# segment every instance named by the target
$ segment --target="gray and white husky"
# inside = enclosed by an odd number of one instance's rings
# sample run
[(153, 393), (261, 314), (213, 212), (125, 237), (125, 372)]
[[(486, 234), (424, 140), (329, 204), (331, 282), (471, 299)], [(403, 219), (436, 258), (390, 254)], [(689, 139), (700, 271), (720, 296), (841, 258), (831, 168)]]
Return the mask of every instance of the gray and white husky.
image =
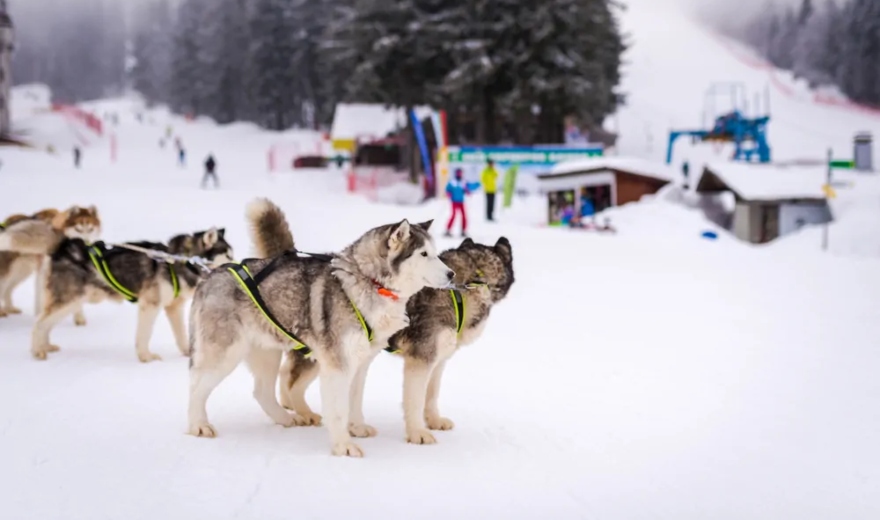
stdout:
[(244, 360), (254, 376), (254, 396), (265, 413), (276, 423), (285, 427), (308, 424), (308, 419), (288, 413), (277, 401), (275, 387), (283, 351), (295, 348), (291, 336), (310, 349), (312, 356), (319, 361), (323, 419), (329, 431), (333, 455), (360, 457), (363, 453), (350, 434), (376, 431), (362, 423), (361, 403), (367, 367), (391, 336), (406, 326), (406, 301), (424, 287), (445, 287), (455, 275), (439, 258), (428, 229), (431, 223), (411, 224), (406, 220), (372, 229), (340, 252), (324, 256), (300, 256), (294, 252), (294, 241), (283, 212), (268, 199), (257, 199), (247, 206), (247, 217), (258, 259), (245, 260), (242, 265), (260, 281), (258, 289), (265, 306), (284, 331), (270, 321), (232, 273), (218, 270), (209, 275), (195, 291), (190, 320), (191, 357), (188, 434), (213, 438), (217, 431), (208, 421), (206, 404), (211, 392)]
[[(204, 274), (196, 265), (182, 262), (171, 264), (156, 260), (141, 252), (119, 247), (107, 247), (101, 242), (91, 245), (78, 238), (60, 237), (48, 231), (40, 231), (40, 223), (36, 222), (26, 227), (21, 223), (7, 230), (3, 247), (24, 253), (48, 255), (42, 281), (41, 309), (32, 331), (31, 353), (37, 360), (46, 360), (49, 353), (61, 350), (50, 342), (50, 334), (55, 325), (68, 315), (81, 310), (85, 303), (95, 304), (105, 301), (130, 301), (138, 305), (138, 320), (135, 344), (138, 360), (145, 362), (161, 359), (148, 349), (153, 327), (160, 311), (164, 309), (181, 353), (188, 356), (189, 350), (183, 318), (184, 307)], [(129, 242), (124, 245), (188, 257), (199, 257), (216, 266), (232, 260), (232, 249), (225, 240), (223, 229), (212, 228), (206, 231), (175, 236), (166, 244), (150, 242)]]
[[(450, 430), (455, 424), (439, 414), (438, 401), (442, 377), (446, 363), (460, 347), (473, 343), (481, 336), (493, 306), (506, 297), (514, 281), (512, 247), (508, 239), (502, 237), (493, 246), (479, 244), (468, 238), (455, 248), (440, 253), (441, 260), (455, 271), (455, 285), (471, 287), (455, 295), (449, 290), (423, 289), (407, 302), (409, 325), (389, 338), (389, 345), (404, 357), (404, 412), (407, 442), (418, 444), (434, 444), (436, 440), (429, 430)], [(288, 354), (281, 370), (280, 384), (281, 404), (308, 419), (310, 424), (320, 424), (321, 416), (313, 413), (305, 400), (306, 389), (318, 373), (318, 364), (294, 351)]]

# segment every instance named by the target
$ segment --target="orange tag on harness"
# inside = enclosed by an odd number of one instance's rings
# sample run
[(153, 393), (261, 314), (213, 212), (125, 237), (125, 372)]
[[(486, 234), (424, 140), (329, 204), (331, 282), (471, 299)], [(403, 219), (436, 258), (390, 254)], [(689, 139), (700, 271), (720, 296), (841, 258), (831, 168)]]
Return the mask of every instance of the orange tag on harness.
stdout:
[(378, 287), (377, 289), (377, 293), (382, 296), (390, 298), (395, 301), (399, 300), (399, 296), (393, 292), (383, 287)]

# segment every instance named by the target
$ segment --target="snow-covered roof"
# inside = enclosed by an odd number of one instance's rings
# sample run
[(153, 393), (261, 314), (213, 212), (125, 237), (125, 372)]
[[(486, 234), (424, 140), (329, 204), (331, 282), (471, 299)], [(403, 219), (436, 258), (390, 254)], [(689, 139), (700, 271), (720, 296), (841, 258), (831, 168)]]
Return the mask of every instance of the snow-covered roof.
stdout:
[[(341, 103), (336, 106), (330, 134), (332, 139), (381, 138), (398, 128), (405, 128), (407, 123), (405, 109), (401, 108), (391, 108), (381, 104), (351, 103)], [(431, 113), (431, 107), (415, 107), (416, 115), (422, 120)]]
[(722, 162), (707, 164), (700, 180), (707, 170), (711, 172), (732, 191), (745, 200), (821, 199), (826, 196), (822, 188), (825, 183), (827, 171), (825, 166), (803, 166), (772, 164), (761, 164), (738, 162)]
[(571, 160), (558, 163), (547, 173), (541, 176), (542, 178), (611, 169), (670, 182), (676, 177), (673, 170), (665, 164), (633, 157), (605, 156)]

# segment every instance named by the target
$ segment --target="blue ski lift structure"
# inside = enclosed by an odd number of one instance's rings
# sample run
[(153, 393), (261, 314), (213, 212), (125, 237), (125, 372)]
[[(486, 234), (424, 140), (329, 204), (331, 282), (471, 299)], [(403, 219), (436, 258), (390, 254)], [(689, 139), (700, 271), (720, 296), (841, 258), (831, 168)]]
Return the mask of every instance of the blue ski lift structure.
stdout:
[[(670, 130), (666, 162), (672, 163), (674, 144), (679, 137), (690, 137), (693, 142), (710, 142), (733, 143), (735, 147), (733, 160), (739, 161), (767, 163), (771, 161), (771, 149), (767, 139), (767, 126), (770, 120), (769, 111), (764, 115), (753, 117), (746, 117), (748, 105), (745, 95), (745, 87), (740, 83), (719, 83), (711, 86), (707, 92), (704, 107), (704, 120), (708, 114), (715, 118), (711, 128), (698, 130)], [(729, 94), (731, 98), (731, 110), (716, 116), (715, 103), (717, 97)], [(769, 89), (767, 90), (765, 105), (769, 109)], [(757, 112), (759, 100), (756, 94), (755, 104)]]

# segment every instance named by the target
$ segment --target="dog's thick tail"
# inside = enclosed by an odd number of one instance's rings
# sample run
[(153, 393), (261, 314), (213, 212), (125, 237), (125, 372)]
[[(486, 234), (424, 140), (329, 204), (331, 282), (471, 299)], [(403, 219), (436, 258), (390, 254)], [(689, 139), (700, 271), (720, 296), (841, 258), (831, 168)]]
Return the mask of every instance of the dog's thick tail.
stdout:
[(294, 250), (294, 240), (288, 223), (282, 210), (267, 198), (258, 198), (248, 204), (246, 210), (246, 216), (249, 226), (249, 231), (256, 255), (260, 258), (269, 258), (277, 256), (286, 251)]
[(35, 254), (42, 255), (54, 253), (64, 236), (54, 230), (51, 225), (39, 220), (25, 220), (13, 224), (0, 233), (0, 251), (10, 251), (25, 254)]

